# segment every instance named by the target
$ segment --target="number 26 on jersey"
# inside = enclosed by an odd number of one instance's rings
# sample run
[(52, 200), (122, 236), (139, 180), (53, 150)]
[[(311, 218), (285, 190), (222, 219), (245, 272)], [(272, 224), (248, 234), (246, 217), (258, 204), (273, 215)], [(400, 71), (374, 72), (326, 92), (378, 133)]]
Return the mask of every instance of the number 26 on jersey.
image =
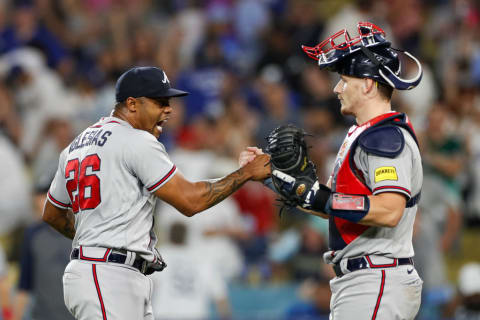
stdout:
[[(81, 161), (78, 159), (73, 159), (68, 162), (65, 169), (66, 186), (71, 202), (73, 212), (76, 213), (80, 210), (94, 209), (101, 203), (100, 188), (100, 178), (94, 173), (100, 171), (101, 160), (97, 154), (90, 154)], [(87, 168), (92, 168), (88, 174), (87, 172)]]

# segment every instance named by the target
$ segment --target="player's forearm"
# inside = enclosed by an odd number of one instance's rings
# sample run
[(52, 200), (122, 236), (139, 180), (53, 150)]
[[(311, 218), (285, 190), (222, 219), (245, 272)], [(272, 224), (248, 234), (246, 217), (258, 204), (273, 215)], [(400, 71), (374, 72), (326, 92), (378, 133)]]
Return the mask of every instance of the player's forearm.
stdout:
[(68, 238), (73, 239), (75, 235), (75, 219), (73, 213), (70, 211), (58, 208), (54, 206), (48, 201), (46, 202), (42, 219), (56, 230)]
[(369, 226), (386, 227), (395, 227), (399, 222), (403, 214), (405, 207), (405, 199), (403, 195), (397, 194), (392, 196), (392, 194), (381, 194), (376, 196), (369, 196), (370, 202), (370, 208), (367, 214), (357, 223)]
[(270, 174), (271, 169), (269, 163), (270, 157), (267, 155), (259, 155), (252, 161), (243, 167), (222, 178), (214, 180), (201, 181), (193, 183), (184, 178), (181, 172), (177, 172), (174, 176), (161, 187), (155, 191), (155, 195), (161, 199), (174, 207), (183, 214), (187, 216), (192, 216), (202, 211), (211, 207), (220, 202), (237, 190), (248, 180), (261, 181), (267, 178)]
[(387, 192), (372, 196), (347, 194), (332, 192), (327, 186), (315, 183), (306, 196), (303, 204), (299, 208), (308, 213), (324, 218), (328, 218), (328, 216), (332, 216), (340, 218), (356, 223), (370, 226), (387, 227), (394, 227), (399, 223), (406, 205), (406, 199), (403, 194), (392, 192)]
[(55, 219), (50, 221), (45, 221), (49, 224), (55, 229), (66, 237), (72, 239), (75, 237), (75, 220), (72, 212), (67, 212), (67, 214), (63, 216), (59, 216)]
[(250, 176), (242, 167), (236, 171), (220, 179), (196, 182), (194, 187), (197, 192), (192, 200), (196, 205), (193, 210), (192, 215), (214, 206), (239, 189), (244, 183), (250, 179)]
[(369, 205), (368, 212), (359, 220), (355, 220), (355, 211), (348, 211), (342, 215), (338, 214), (341, 212), (331, 209), (328, 214), (319, 210), (309, 210), (298, 206), (298, 208), (305, 212), (312, 214), (325, 219), (328, 219), (330, 215), (340, 217), (363, 225), (381, 227), (395, 227), (401, 219), (405, 205), (402, 205), (402, 200), (400, 199), (399, 203), (380, 198), (377, 196), (369, 196)]

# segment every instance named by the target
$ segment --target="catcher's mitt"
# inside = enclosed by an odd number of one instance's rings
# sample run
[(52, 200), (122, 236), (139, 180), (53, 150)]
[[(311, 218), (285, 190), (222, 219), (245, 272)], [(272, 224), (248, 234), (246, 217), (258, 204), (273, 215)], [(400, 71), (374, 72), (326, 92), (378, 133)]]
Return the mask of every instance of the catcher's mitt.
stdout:
[(315, 165), (308, 159), (307, 146), (305, 140), (306, 133), (301, 129), (291, 124), (280, 126), (271, 132), (266, 138), (268, 144), (265, 151), (271, 155), (272, 181), (277, 192), (282, 196), (281, 200), (285, 206), (289, 207), (304, 206), (306, 196), (317, 181)]

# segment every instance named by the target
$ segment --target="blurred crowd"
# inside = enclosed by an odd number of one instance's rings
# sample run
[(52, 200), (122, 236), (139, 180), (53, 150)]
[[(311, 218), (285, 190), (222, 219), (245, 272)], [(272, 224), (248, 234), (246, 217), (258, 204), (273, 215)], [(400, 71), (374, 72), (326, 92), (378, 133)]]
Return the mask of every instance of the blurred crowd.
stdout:
[[(425, 177), (414, 236), (415, 262), (424, 281), (424, 297), (419, 319), (480, 319), (480, 258), (477, 242), (461, 257), (464, 236), (479, 231), (480, 217), (480, 3), (473, 0), (137, 0), (0, 0), (0, 305), (5, 319), (67, 319), (63, 305), (61, 277), (69, 256), (69, 241), (39, 222), (45, 194), (56, 170), (59, 153), (86, 127), (110, 113), (114, 104), (114, 84), (119, 75), (132, 66), (152, 65), (164, 68), (173, 86), (192, 93), (185, 98), (172, 101), (173, 113), (160, 138), (177, 167), (191, 180), (219, 177), (238, 167), (237, 156), (247, 146), (265, 146), (264, 137), (279, 124), (294, 123), (313, 135), (308, 139), (320, 181), (325, 182), (345, 133), (355, 119), (341, 117), (333, 86), (339, 78), (323, 72), (301, 51), (301, 45), (313, 46), (343, 27), (354, 35), (357, 21), (370, 21), (384, 29), (394, 48), (401, 48), (420, 58), (423, 66), (423, 81), (413, 90), (394, 94), (392, 105), (395, 111), (407, 112), (419, 136)], [(157, 319), (206, 319), (211, 313), (210, 303), (214, 301), (214, 313), (220, 318), (240, 318), (228, 290), (233, 286), (266, 286), (298, 283), (290, 305), (259, 319), (319, 319), (328, 319), (329, 281), (335, 274), (322, 260), (328, 237), (328, 222), (296, 211), (279, 213), (275, 195), (259, 183), (249, 182), (229, 199), (199, 215), (188, 219), (161, 202), (157, 206), (156, 228), (161, 240), (158, 247), (170, 267), (153, 278), (159, 289), (153, 293)], [(453, 278), (446, 256), (460, 261)], [(404, 76), (417, 70), (406, 60), (401, 62)]]

